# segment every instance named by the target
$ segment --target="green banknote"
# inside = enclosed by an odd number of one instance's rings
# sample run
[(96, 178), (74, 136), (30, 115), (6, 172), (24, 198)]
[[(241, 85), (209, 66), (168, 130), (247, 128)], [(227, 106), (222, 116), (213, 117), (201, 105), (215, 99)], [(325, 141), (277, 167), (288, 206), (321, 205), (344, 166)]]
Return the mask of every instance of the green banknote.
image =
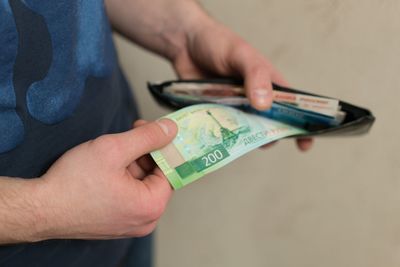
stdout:
[(274, 120), (251, 114), (245, 113), (237, 109), (221, 105), (213, 104), (200, 104), (183, 108), (164, 117), (175, 121), (178, 126), (178, 132), (176, 137), (172, 143), (160, 150), (152, 152), (151, 155), (157, 164), (166, 176), (174, 189), (178, 189), (220, 168), (246, 153), (256, 148), (268, 143), (288, 136), (299, 135), (306, 133), (306, 131)]

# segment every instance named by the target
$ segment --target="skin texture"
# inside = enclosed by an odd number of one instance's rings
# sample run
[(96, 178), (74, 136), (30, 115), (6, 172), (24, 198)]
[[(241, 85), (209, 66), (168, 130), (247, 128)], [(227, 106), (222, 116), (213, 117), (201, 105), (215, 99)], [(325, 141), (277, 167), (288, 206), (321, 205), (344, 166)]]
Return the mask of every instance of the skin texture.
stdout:
[[(163, 147), (172, 141), (176, 134), (177, 127), (170, 119), (156, 122), (137, 121), (133, 130), (119, 134), (105, 135), (80, 145), (68, 151), (40, 178), (27, 180), (15, 178), (0, 177), (0, 244), (23, 242), (31, 242), (54, 238), (106, 239), (144, 236), (153, 231), (172, 194), (172, 190), (166, 178), (150, 158), (148, 153)], [(271, 104), (272, 89), (271, 82), (287, 85), (284, 79), (262, 55), (237, 35), (218, 22), (209, 17), (194, 0), (106, 0), (106, 8), (114, 29), (133, 41), (169, 60), (176, 71), (177, 75), (182, 78), (201, 78), (213, 76), (235, 76), (244, 78), (247, 95), (257, 109), (268, 109)], [(301, 150), (310, 149), (312, 139), (301, 139), (296, 141)]]
[(45, 175), (38, 179), (29, 180), (5, 178), (0, 179), (1, 196), (0, 201), (0, 220), (1, 224), (0, 239), (1, 243), (8, 243), (28, 241), (36, 241), (53, 238), (109, 239), (130, 236), (144, 236), (153, 231), (172, 193), (172, 189), (162, 172), (153, 164), (149, 164), (148, 153), (152, 151), (163, 147), (173, 140), (176, 134), (177, 128), (174, 122), (165, 119), (157, 122), (151, 122), (124, 133), (105, 135), (91, 141), (82, 144), (65, 153), (49, 170)]
[[(129, 39), (134, 41), (145, 48), (169, 59), (179, 78), (188, 79), (227, 76), (244, 78), (246, 92), (254, 107), (258, 109), (268, 109), (272, 102), (272, 82), (288, 87), (288, 84), (282, 76), (262, 54), (233, 32), (206, 14), (196, 1), (174, 0), (137, 0), (133, 1), (117, 0), (106, 0), (107, 11), (114, 29)], [(296, 140), (298, 146), (301, 151), (306, 151), (311, 148), (313, 141), (310, 137)], [(147, 16), (142, 14), (152, 14)]]

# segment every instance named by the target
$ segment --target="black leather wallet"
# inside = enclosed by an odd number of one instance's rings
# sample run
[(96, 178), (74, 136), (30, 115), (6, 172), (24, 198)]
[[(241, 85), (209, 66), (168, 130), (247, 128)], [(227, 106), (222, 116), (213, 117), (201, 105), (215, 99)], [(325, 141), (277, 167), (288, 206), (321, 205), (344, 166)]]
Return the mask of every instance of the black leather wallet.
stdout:
[[(305, 136), (340, 136), (359, 135), (367, 133), (373, 125), (375, 118), (371, 112), (367, 109), (339, 100), (341, 108), (346, 114), (344, 121), (339, 125), (330, 127), (323, 129), (310, 130)], [(148, 83), (148, 88), (153, 96), (159, 104), (174, 109), (179, 109), (191, 105), (205, 103), (204, 101), (200, 102), (195, 100), (189, 101), (186, 99), (172, 98), (167, 94), (165, 94), (164, 89), (174, 83), (209, 83), (216, 84), (243, 85), (242, 81), (230, 79), (206, 79), (202, 80), (173, 80), (160, 83)], [(299, 90), (288, 88), (273, 84), (273, 88), (274, 90), (292, 93), (299, 93), (312, 96), (326, 97)]]

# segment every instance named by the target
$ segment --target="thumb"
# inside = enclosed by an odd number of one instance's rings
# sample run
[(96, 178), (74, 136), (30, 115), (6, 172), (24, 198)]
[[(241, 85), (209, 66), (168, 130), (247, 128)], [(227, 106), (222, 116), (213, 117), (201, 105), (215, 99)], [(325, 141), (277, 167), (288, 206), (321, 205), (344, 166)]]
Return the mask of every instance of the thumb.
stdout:
[(125, 166), (129, 165), (132, 162), (143, 155), (144, 155), (161, 148), (172, 142), (177, 132), (177, 127), (176, 123), (171, 120), (167, 119), (162, 119), (157, 121), (145, 124), (134, 129), (126, 132), (115, 135), (116, 140), (115, 140), (121, 150), (120, 152), (124, 162)]
[(263, 110), (270, 108), (273, 96), (272, 92), (272, 88), (271, 65), (265, 60), (259, 58), (263, 58), (249, 46), (245, 44), (231, 59), (231, 63), (234, 69), (239, 72), (244, 79), (244, 84), (247, 96), (252, 104), (256, 109)]
[(264, 110), (270, 108), (272, 101), (272, 83), (269, 71), (265, 66), (261, 65), (254, 68), (249, 68), (245, 73), (245, 85), (246, 93), (251, 102), (254, 107), (260, 110)]
[(287, 82), (277, 70), (267, 62), (263, 62), (256, 65), (249, 64), (244, 67), (243, 71), (243, 75), (245, 79), (245, 85), (246, 93), (252, 104), (256, 108), (260, 110), (264, 110), (270, 108), (273, 100), (273, 89), (272, 84), (274, 83), (278, 84), (282, 86), (288, 86)]

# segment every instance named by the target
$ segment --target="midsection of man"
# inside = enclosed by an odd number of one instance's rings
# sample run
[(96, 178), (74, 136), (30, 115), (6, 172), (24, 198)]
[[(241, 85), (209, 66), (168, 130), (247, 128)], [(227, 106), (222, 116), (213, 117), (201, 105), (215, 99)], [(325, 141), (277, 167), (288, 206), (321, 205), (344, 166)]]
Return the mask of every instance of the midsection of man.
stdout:
[[(102, 0), (87, 0), (83, 1), (71, 0), (44, 1), (26, 0), (0, 1), (0, 172), (0, 176), (31, 178), (39, 177), (65, 152), (75, 146), (104, 134), (126, 131), (131, 128), (132, 123), (137, 117), (137, 110), (128, 85), (118, 65), (110, 28)], [(150, 238), (136, 239), (129, 239), (94, 241), (80, 240), (49, 240), (35, 243), (0, 246), (0, 266), (115, 266), (126, 260), (128, 251), (138, 246), (147, 253), (150, 249)], [(149, 261), (150, 256), (143, 259)]]

